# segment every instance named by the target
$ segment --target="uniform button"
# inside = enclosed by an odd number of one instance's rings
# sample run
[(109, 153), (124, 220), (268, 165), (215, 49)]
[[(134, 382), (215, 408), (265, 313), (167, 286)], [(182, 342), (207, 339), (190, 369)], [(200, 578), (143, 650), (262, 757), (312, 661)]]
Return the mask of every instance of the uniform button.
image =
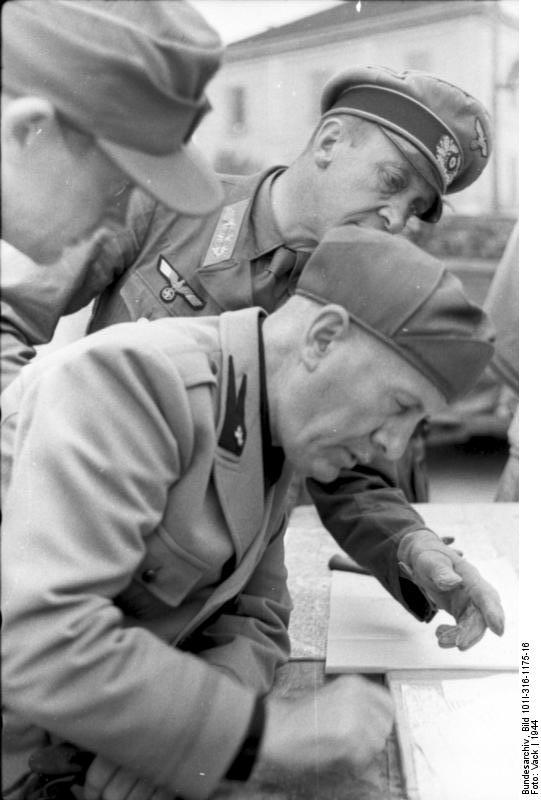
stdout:
[(218, 368), (217, 364), (213, 361), (211, 361), (210, 364), (210, 369), (212, 374), (215, 375), (218, 373)]
[(157, 569), (148, 569), (142, 571), (141, 578), (144, 582), (149, 583), (153, 582), (157, 576)]

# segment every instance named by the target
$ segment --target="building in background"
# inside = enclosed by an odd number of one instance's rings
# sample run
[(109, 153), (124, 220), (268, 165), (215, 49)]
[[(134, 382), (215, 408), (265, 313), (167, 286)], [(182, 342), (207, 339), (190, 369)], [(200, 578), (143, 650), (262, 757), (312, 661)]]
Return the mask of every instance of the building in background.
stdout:
[(225, 63), (208, 88), (213, 110), (199, 128), (195, 139), (220, 172), (249, 172), (275, 163), (289, 163), (304, 146), (318, 118), (321, 89), (328, 78), (337, 71), (357, 64), (380, 65), (396, 69), (421, 69), (453, 82), (480, 99), (492, 115), (495, 129), (495, 153), (483, 176), (469, 189), (451, 198), (453, 210), (461, 214), (516, 214), (518, 202), (518, 20), (494, 0), (347, 0), (335, 7), (233, 43), (227, 47)]

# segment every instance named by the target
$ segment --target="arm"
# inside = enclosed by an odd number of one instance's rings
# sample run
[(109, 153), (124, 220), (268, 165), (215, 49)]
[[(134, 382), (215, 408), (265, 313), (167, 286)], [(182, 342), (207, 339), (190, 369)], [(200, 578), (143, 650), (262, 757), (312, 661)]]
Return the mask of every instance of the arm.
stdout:
[(381, 460), (369, 466), (358, 466), (351, 470), (342, 472), (337, 480), (329, 484), (321, 484), (309, 479), (307, 485), (323, 523), (340, 546), (355, 560), (372, 573), (393, 596), (412, 614), (423, 621), (431, 621), (435, 612), (435, 607), (420, 589), (400, 571), (397, 554), (399, 542), (409, 532), (428, 529), (421, 517), (407, 501), (403, 493), (397, 486), (394, 466), (389, 462)]
[(284, 561), (283, 527), (273, 538), (266, 549), (260, 562), (250, 580), (230, 608), (224, 610), (213, 624), (204, 630), (202, 639), (206, 640), (208, 648), (198, 654), (209, 663), (219, 666), (245, 684), (254, 688), (261, 694), (270, 690), (277, 667), (285, 662), (289, 653), (289, 642), (287, 630), (291, 605), (286, 583), (287, 572)]
[(3, 700), (23, 718), (188, 799), (207, 796), (231, 762), (248, 726), (255, 694), (192, 655), (170, 647), (143, 628), (126, 626), (112, 600), (129, 582), (144, 553), (144, 536), (155, 528), (163, 515), (168, 488), (178, 479), (182, 460), (190, 458), (190, 412), (183, 383), (160, 352), (149, 352), (142, 326), (135, 347), (95, 347), (89, 339), (76, 346), (84, 351), (75, 362), (50, 368), (26, 393), (21, 410), (12, 482), (5, 498), (3, 542), (4, 659)]
[(338, 543), (357, 561), (368, 568), (403, 606), (421, 620), (430, 621), (438, 608), (444, 609), (454, 616), (457, 625), (439, 627), (436, 632), (440, 646), (468, 649), (481, 639), (487, 628), (500, 636), (504, 631), (504, 614), (497, 592), (484, 580), (475, 567), (442, 542), (439, 537), (425, 526), (423, 520), (407, 502), (400, 491), (386, 487), (383, 474), (372, 474), (368, 467), (358, 467), (327, 486), (310, 483), (322, 520)]

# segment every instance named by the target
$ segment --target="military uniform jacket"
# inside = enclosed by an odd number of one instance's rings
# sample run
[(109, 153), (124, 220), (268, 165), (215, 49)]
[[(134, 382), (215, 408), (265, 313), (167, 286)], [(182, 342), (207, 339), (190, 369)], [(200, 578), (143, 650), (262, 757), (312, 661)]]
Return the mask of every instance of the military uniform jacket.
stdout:
[[(90, 249), (84, 267), (79, 264), (76, 269), (88, 275), (117, 277), (99, 297), (89, 329), (96, 330), (114, 323), (147, 318), (208, 315), (258, 305), (271, 312), (293, 292), (297, 277), (307, 257), (306, 253), (295, 254), (284, 247), (271, 210), (269, 182), (285, 167), (274, 167), (256, 175), (246, 176), (221, 176), (226, 205), (208, 218), (191, 218), (169, 211), (140, 192), (133, 194), (127, 226), (107, 239), (102, 236), (95, 247)], [(331, 487), (309, 482), (309, 489), (323, 522), (336, 540), (352, 557), (369, 569), (408, 610), (421, 619), (431, 619), (435, 610), (416, 587), (399, 574), (396, 556), (399, 539), (408, 532), (425, 528), (424, 522), (397, 487), (396, 471), (387, 464), (348, 470)], [(17, 294), (15, 285), (9, 296)]]
[[(143, 197), (136, 197), (131, 209), (130, 240), (122, 249), (129, 254), (129, 267), (98, 299), (90, 328), (94, 330), (113, 323), (143, 316), (152, 319), (169, 315), (191, 316), (257, 305), (271, 312), (294, 292), (297, 278), (309, 254), (304, 251), (296, 254), (286, 248), (274, 221), (270, 200), (270, 183), (285, 167), (275, 167), (252, 176), (221, 176), (226, 205), (207, 219), (188, 219), (155, 206), (152, 215)], [(429, 620), (434, 616), (434, 608), (416, 586), (399, 574), (396, 555), (399, 540), (408, 532), (427, 527), (397, 487), (396, 469), (387, 463), (345, 471), (330, 487), (308, 481), (308, 488), (325, 525), (339, 544), (356, 560), (369, 569), (406, 609), (419, 618)]]
[[(26, 368), (4, 396), (5, 454), (3, 548), (3, 700), (6, 707), (4, 752), (8, 779), (21, 768), (24, 747), (32, 749), (44, 739), (35, 725), (140, 773), (187, 799), (207, 797), (232, 761), (246, 732), (256, 694), (269, 690), (276, 666), (288, 655), (287, 623), (290, 608), (283, 554), (284, 499), (290, 475), (287, 465), (277, 483), (267, 489), (263, 477), (257, 323), (258, 309), (191, 321), (172, 319), (116, 326), (84, 339)], [(197, 656), (181, 650), (206, 625)]]

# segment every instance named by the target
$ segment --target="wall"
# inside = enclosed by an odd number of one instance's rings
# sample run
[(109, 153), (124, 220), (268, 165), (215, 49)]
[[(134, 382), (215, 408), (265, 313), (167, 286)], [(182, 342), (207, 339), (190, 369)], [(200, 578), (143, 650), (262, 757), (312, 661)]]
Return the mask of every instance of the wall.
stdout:
[[(459, 85), (482, 101), (492, 114), (495, 110), (498, 129), (497, 177), (494, 158), (482, 177), (475, 185), (451, 199), (454, 209), (462, 214), (494, 210), (494, 199), (499, 200), (501, 210), (516, 211), (517, 99), (510, 90), (499, 90), (495, 100), (494, 84), (504, 84), (518, 53), (517, 32), (509, 26), (495, 23), (489, 16), (474, 15), (422, 24), (416, 18), (414, 26), (382, 30), (381, 24), (371, 35), (338, 41), (331, 39), (311, 47), (301, 47), (302, 41), (282, 52), (227, 62), (208, 87), (213, 109), (197, 132), (196, 141), (211, 160), (225, 153), (230, 155), (226, 160), (245, 172), (275, 163), (288, 163), (301, 151), (319, 115), (319, 96), (325, 80), (338, 70), (357, 64), (381, 64), (395, 69), (412, 68), (423, 69)], [(246, 116), (244, 125), (233, 130), (231, 122), (231, 91), (244, 86)], [(224, 169), (223, 158), (217, 167)]]

